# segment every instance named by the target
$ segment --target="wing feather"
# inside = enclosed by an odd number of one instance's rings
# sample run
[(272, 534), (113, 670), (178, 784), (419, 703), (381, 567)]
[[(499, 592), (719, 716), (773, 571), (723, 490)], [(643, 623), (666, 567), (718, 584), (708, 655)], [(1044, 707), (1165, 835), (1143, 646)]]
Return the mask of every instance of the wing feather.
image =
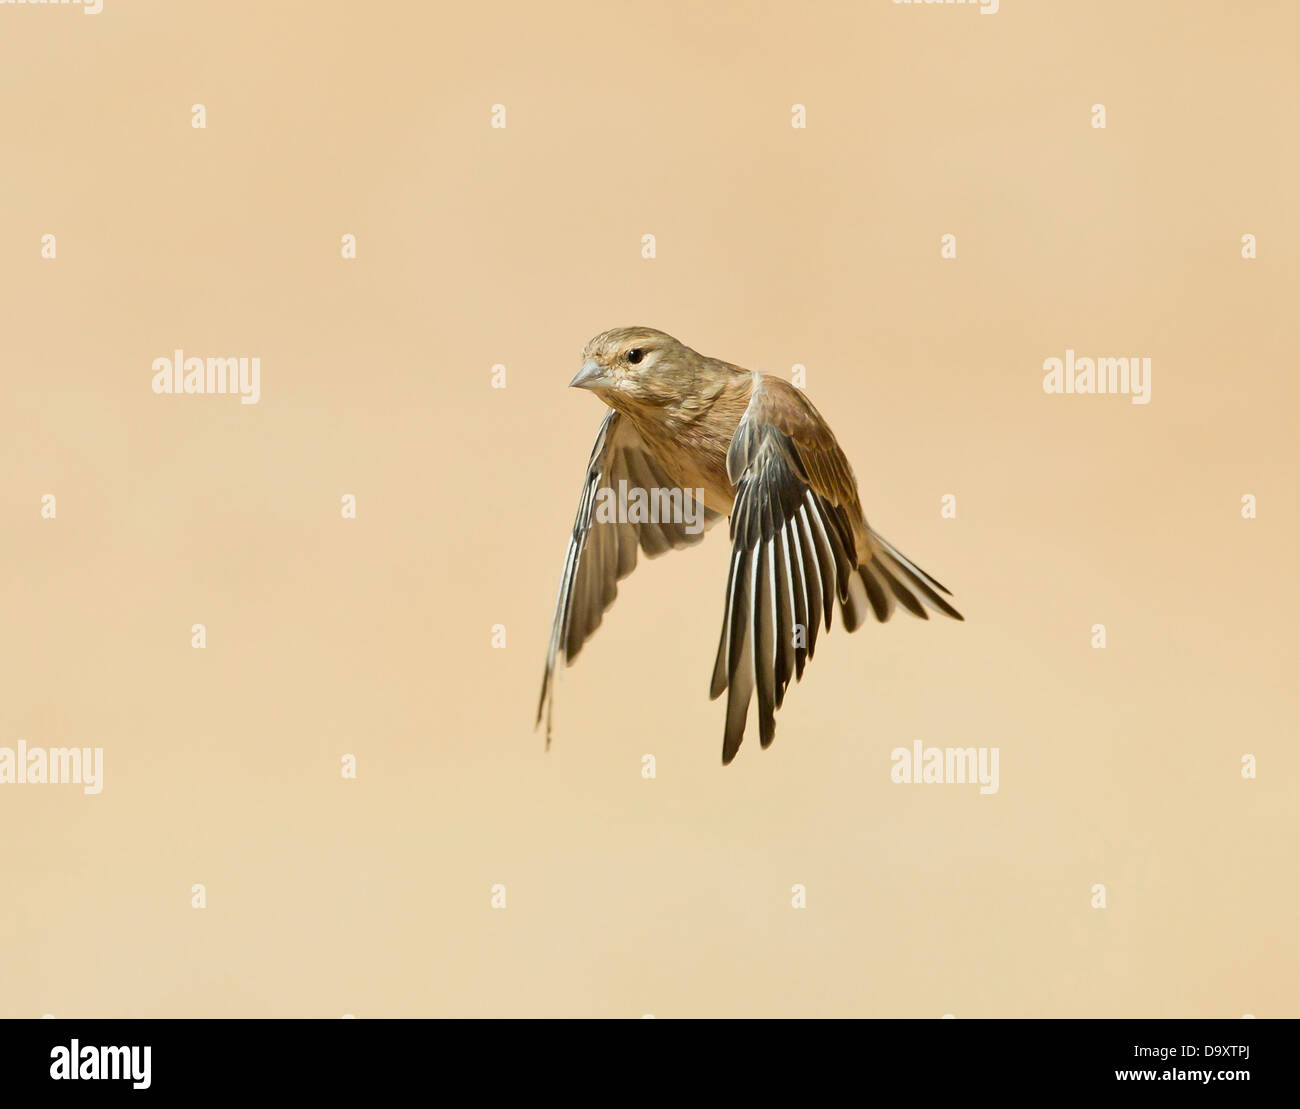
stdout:
[(719, 514), (703, 508), (703, 528), (691, 532), (683, 521), (663, 521), (634, 524), (622, 521), (596, 522), (596, 502), (603, 489), (617, 493), (623, 481), (630, 488), (673, 489), (674, 483), (628, 420), (611, 410), (602, 423), (592, 451), (562, 569), (537, 714), (538, 725), (545, 715), (548, 748), (551, 737), (556, 669), (575, 660), (617, 597), (618, 582), (632, 573), (638, 561), (638, 547), (648, 558), (698, 543), (709, 526), (719, 520)]
[[(924, 619), (927, 607), (961, 618), (942, 596), (947, 590), (868, 528), (851, 469), (828, 426), (799, 390), (779, 379), (754, 375), (749, 403), (733, 437), (726, 458), (728, 476), (735, 488), (730, 530), (733, 547), (725, 601), (726, 609), (710, 687), (711, 698), (728, 692), (723, 748), (723, 764), (731, 762), (743, 741), (750, 701), (756, 696), (761, 746), (769, 747), (775, 735), (775, 711), (781, 707), (790, 681), (800, 681), (815, 649), (819, 622), (830, 628), (837, 598), (845, 628), (853, 632), (870, 614), (883, 623), (898, 603)], [(803, 627), (806, 643), (794, 641), (797, 627)]]

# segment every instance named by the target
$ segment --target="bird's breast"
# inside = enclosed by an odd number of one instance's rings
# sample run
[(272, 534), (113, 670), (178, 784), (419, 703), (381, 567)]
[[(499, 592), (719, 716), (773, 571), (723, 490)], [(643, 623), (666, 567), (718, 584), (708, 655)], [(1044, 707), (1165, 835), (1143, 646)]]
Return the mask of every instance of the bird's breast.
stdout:
[(667, 426), (658, 420), (634, 419), (641, 437), (675, 487), (703, 491), (704, 504), (710, 509), (723, 515), (729, 515), (734, 497), (734, 490), (726, 473), (726, 453), (735, 427), (709, 426), (709, 421), (704, 420)]

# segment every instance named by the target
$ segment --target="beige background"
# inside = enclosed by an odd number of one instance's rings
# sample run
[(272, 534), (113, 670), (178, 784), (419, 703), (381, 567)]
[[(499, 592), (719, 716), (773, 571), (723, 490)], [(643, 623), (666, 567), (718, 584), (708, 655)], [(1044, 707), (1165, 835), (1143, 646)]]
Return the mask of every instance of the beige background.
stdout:
[[(1291, 2), (1005, 2), (998, 14), (870, 1), (798, 4), (286, 4), (105, 1), (104, 12), (1, 6), (0, 409), (0, 746), (103, 746), (106, 788), (0, 786), (0, 1015), (289, 1015), (1297, 1015), (1296, 489), (1297, 9)], [(722, 704), (707, 701), (729, 551), (724, 537), (640, 568), (560, 691), (551, 753), (531, 725), (564, 545), (601, 408), (566, 385), (591, 334), (634, 322), (664, 328), (703, 352), (779, 374), (799, 362), (855, 467), (872, 523), (956, 592), (968, 623), (896, 621), (826, 638), (764, 753), (751, 734), (733, 767), (721, 769)], [(179, 346), (191, 354), (260, 356), (263, 401), (153, 395), (151, 361)], [(1001, 747), (1001, 792), (891, 784), (889, 750), (914, 742)], [(1153, 357), (1152, 401), (1043, 395), (1041, 364), (1065, 352)], [(939, 236), (958, 235), (958, 260), (939, 259)], [(358, 520), (340, 519), (341, 494), (358, 496)], [(1258, 236), (1258, 260), (1240, 258), (1241, 234)], [(342, 234), (358, 236), (358, 260), (340, 259)], [(57, 261), (40, 259), (42, 234), (57, 234)], [(190, 648), (192, 623), (208, 625), (207, 650)], [(1242, 494), (1258, 496), (1259, 519), (1240, 518)]]

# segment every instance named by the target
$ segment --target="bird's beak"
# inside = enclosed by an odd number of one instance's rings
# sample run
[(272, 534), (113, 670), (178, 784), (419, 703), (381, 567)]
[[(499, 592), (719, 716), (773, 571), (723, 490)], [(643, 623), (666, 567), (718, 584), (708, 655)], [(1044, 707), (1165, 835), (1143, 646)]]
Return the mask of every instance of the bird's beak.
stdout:
[(602, 367), (592, 358), (588, 358), (569, 384), (570, 388), (577, 388), (590, 389), (597, 388), (606, 383)]

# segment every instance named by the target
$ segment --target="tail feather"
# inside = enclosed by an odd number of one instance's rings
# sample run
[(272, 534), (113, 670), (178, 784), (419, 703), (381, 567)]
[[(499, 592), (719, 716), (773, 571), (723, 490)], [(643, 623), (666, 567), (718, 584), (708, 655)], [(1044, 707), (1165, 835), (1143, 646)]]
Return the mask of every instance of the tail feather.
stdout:
[(883, 578), (879, 575), (871, 562), (867, 562), (859, 568), (859, 573), (866, 588), (873, 612), (878, 622), (884, 623), (890, 619), (895, 609), (895, 602), (892, 592), (885, 584)]
[(951, 591), (908, 559), (872, 529), (870, 535), (874, 552), (872, 560), (859, 567), (859, 576), (866, 587), (867, 595), (877, 619), (883, 622), (892, 614), (894, 598), (915, 615), (927, 620), (925, 607), (962, 622), (965, 618), (943, 595), (951, 596)]

